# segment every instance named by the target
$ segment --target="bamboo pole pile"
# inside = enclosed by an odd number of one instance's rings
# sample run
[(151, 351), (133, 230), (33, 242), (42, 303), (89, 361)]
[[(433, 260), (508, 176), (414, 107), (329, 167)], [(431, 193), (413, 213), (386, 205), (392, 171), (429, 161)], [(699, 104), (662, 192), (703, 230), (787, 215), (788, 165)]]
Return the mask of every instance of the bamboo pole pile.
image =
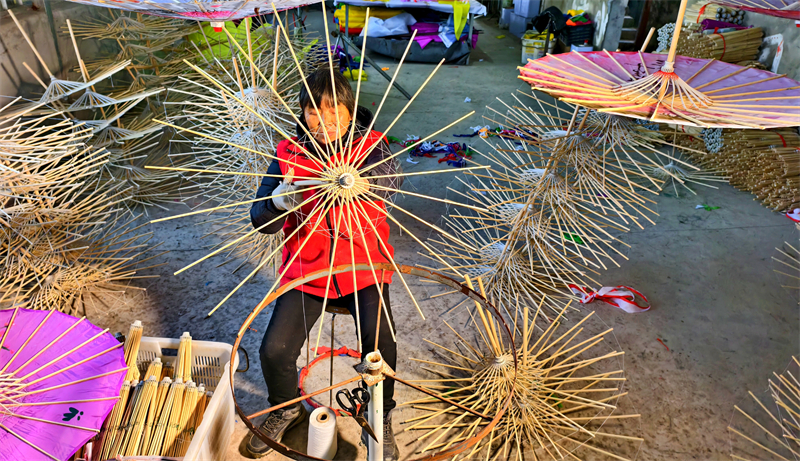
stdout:
[(687, 27), (682, 29), (677, 48), (677, 53), (684, 56), (705, 59), (714, 59), (725, 62), (736, 63), (755, 60), (762, 42), (763, 30), (759, 27), (716, 33), (705, 34), (699, 27)]
[(701, 166), (719, 171), (729, 178), (730, 184), (740, 190), (750, 192), (768, 208), (777, 211), (786, 211), (800, 206), (800, 150), (800, 135), (795, 129), (778, 129), (774, 130), (724, 130), (704, 133), (705, 138), (714, 135), (714, 140), (706, 143), (710, 150), (706, 155), (692, 154), (696, 162)]
[(791, 362), (781, 374), (773, 373), (773, 378), (768, 379), (768, 390), (757, 396), (751, 391), (747, 392), (753, 400), (744, 402), (742, 406), (734, 405), (734, 416), (728, 428), (731, 434), (731, 455), (732, 459), (749, 461), (759, 459), (789, 460), (797, 458), (797, 454), (800, 450), (800, 431), (797, 421), (800, 410), (800, 383), (797, 376), (800, 371), (800, 362), (796, 357), (792, 357)]
[[(510, 339), (490, 312), (478, 304), (461, 308), (434, 339), (425, 341), (433, 347), (433, 358), (411, 358), (432, 377), (413, 381), (427, 390), (483, 414), (496, 414), (513, 390), (513, 397), (500, 422), (474, 446), (452, 459), (522, 460), (527, 459), (590, 459), (594, 456), (627, 460), (624, 454), (634, 452), (643, 439), (622, 433), (610, 423), (639, 417), (639, 414), (627, 414), (618, 407), (625, 378), (617, 358), (625, 354), (609, 346), (612, 329), (593, 328), (593, 311), (567, 326), (564, 317), (569, 306), (564, 306), (552, 321), (541, 319), (540, 312), (545, 301), (543, 296), (536, 307), (518, 306)], [(471, 413), (431, 397), (401, 403), (416, 410), (416, 414), (405, 421), (403, 431), (414, 431), (419, 442), (418, 455), (449, 448), (473, 436), (485, 427), (488, 421)], [(616, 448), (608, 448), (604, 441), (617, 440)], [(467, 286), (475, 286), (471, 279), (467, 277)], [(444, 342), (452, 335), (452, 345)]]
[(706, 19), (717, 20), (729, 22), (734, 22), (734, 16), (739, 16), (738, 10), (733, 9), (726, 6), (714, 3), (709, 3), (703, 0), (699, 0), (692, 4), (688, 5), (684, 16), (684, 24), (700, 23)]
[[(156, 456), (183, 457), (188, 449), (195, 431), (201, 423), (212, 393), (191, 380), (191, 370), (193, 363), (191, 336), (185, 332), (181, 339), (177, 355), (169, 367), (158, 357), (148, 364), (139, 380), (125, 380), (121, 397), (105, 422), (97, 441), (99, 460), (113, 459), (119, 456)], [(137, 321), (131, 327), (124, 344), (126, 362), (132, 370), (140, 365), (137, 360), (142, 331), (142, 323)], [(175, 375), (162, 377), (163, 373), (171, 370)]]

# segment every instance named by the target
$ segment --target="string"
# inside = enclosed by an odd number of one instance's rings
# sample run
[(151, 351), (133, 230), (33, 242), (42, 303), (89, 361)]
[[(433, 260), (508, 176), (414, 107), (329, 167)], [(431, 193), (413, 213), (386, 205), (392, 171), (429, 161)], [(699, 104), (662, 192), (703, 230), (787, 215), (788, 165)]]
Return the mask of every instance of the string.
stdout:
[(712, 35), (716, 35), (720, 37), (721, 37), (723, 45), (722, 55), (721, 55), (719, 59), (721, 62), (724, 57), (726, 49), (726, 44), (725, 40), (724, 35), (723, 35), (719, 33), (715, 33)]

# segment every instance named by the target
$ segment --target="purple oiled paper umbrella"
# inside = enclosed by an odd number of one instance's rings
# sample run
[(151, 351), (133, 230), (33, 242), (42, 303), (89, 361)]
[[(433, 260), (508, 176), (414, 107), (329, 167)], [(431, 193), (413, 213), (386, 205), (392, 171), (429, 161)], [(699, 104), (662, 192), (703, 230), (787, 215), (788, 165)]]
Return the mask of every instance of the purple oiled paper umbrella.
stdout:
[(85, 320), (54, 311), (40, 311), (16, 308), (0, 311), (0, 422), (0, 460), (66, 460), (99, 431), (103, 422), (118, 399), (127, 368), (124, 359), (123, 345), (110, 334)]

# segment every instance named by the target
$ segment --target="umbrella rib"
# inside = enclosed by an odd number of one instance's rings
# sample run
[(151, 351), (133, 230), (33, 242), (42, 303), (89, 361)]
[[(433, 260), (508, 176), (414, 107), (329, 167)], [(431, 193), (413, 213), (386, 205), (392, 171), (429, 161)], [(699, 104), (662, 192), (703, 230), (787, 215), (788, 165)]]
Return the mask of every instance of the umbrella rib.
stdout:
[(28, 441), (18, 434), (1, 423), (0, 422), (0, 427), (12, 435), (26, 444), (52, 459), (56, 461), (59, 461), (59, 459), (31, 442)]
[(8, 412), (0, 411), (0, 414), (11, 416), (17, 418), (25, 419), (60, 426), (91, 432), (99, 433), (101, 431), (98, 429), (88, 428), (59, 422), (51, 421), (34, 417), (21, 415)]

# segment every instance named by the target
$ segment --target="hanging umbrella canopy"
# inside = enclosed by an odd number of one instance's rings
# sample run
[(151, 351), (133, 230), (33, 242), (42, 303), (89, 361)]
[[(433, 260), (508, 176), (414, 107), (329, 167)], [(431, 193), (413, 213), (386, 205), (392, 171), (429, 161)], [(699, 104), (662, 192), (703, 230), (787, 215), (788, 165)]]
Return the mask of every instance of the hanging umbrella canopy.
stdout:
[(104, 420), (118, 398), (127, 369), (124, 359), (123, 345), (110, 334), (86, 321), (55, 311), (39, 311), (18, 308), (0, 311), (0, 441), (0, 460), (64, 460), (70, 457), (91, 438), (97, 434)]
[(718, 3), (722, 5), (751, 12), (768, 15), (787, 19), (800, 20), (800, 1), (770, 0), (725, 0)]
[(318, 2), (318, 0), (225, 0), (211, 2), (194, 0), (115, 0), (111, 2), (96, 0), (69, 0), (79, 3), (125, 10), (140, 13), (180, 19), (207, 21), (218, 23), (234, 20), (240, 20), (248, 17), (280, 11)]
[[(718, 61), (677, 56), (673, 65), (674, 76), (667, 77), (668, 81), (646, 82), (664, 73), (661, 69), (665, 63), (665, 55), (636, 52), (603, 52), (596, 52), (549, 55), (529, 63), (520, 69), (522, 79), (531, 83), (533, 88), (568, 102), (615, 114), (666, 123), (733, 128), (774, 128), (800, 125), (800, 83), (784, 76), (761, 70)], [(679, 79), (683, 85), (674, 84)]]

